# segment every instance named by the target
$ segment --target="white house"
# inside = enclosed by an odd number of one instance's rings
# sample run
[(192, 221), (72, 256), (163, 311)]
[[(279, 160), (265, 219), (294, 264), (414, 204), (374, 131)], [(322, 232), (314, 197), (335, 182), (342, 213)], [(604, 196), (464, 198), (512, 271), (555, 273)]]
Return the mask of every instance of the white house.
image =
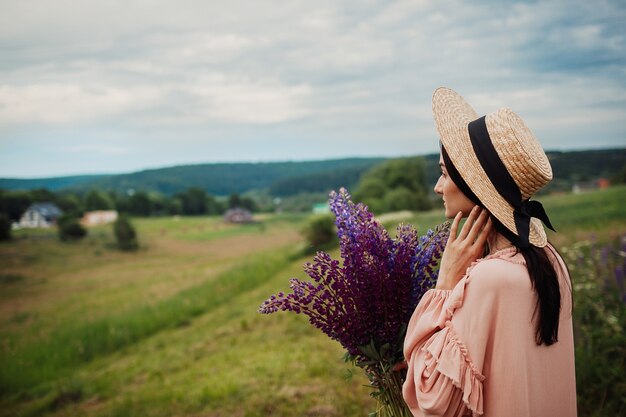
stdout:
[(46, 203), (35, 203), (28, 207), (21, 217), (18, 224), (19, 228), (45, 228), (56, 224), (56, 220), (62, 215), (62, 211), (53, 203), (48, 202)]
[(81, 222), (84, 226), (92, 226), (110, 223), (116, 221), (118, 217), (118, 212), (115, 210), (101, 210), (95, 211), (85, 212)]

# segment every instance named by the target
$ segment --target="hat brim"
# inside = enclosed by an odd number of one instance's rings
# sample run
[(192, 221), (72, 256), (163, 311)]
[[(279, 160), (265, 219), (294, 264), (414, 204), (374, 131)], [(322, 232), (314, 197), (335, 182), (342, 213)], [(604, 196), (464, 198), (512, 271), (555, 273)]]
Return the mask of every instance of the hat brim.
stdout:
[[(469, 135), (468, 124), (479, 117), (475, 110), (457, 92), (445, 87), (440, 87), (433, 93), (432, 106), (435, 124), (441, 141), (453, 164), (465, 181), (487, 209), (511, 232), (518, 235), (513, 215), (514, 209), (497, 191), (482, 167), (473, 149)], [(529, 242), (536, 247), (544, 247), (547, 243), (547, 236), (540, 220), (532, 218), (530, 224)]]

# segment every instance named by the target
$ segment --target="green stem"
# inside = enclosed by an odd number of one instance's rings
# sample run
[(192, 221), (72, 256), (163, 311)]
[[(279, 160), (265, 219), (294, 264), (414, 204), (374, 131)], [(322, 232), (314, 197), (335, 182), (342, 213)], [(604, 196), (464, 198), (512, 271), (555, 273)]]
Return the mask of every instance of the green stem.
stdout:
[(379, 417), (411, 417), (411, 413), (403, 399), (402, 392), (402, 380), (400, 376), (400, 372), (388, 371), (389, 372), (384, 372), (382, 380), (381, 394), (378, 398), (378, 402), (377, 413)]

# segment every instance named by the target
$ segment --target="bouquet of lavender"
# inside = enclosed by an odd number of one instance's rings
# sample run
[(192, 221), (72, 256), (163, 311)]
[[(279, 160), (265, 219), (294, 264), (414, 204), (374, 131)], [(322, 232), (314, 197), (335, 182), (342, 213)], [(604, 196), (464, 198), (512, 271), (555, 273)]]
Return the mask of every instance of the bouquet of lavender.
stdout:
[(363, 368), (371, 383), (372, 395), (378, 400), (378, 408), (374, 416), (398, 417), (411, 415), (402, 398), (402, 384), (406, 373), (395, 366), (404, 360), (402, 350), (407, 324), (417, 304), (424, 293), (435, 285), (437, 278), (436, 267), (440, 259), (449, 231), (447, 223), (419, 237), (416, 230), (410, 225), (399, 225), (396, 239), (391, 238), (386, 230), (373, 216), (363, 204), (354, 204), (348, 192), (342, 188), (339, 193), (330, 193), (330, 207), (336, 219), (342, 262), (331, 258), (328, 253), (318, 252), (312, 262), (304, 265), (305, 272), (314, 282), (290, 279), (291, 294), (274, 294), (260, 306), (259, 312), (269, 314), (281, 310), (304, 314), (309, 317), (310, 323), (341, 344), (346, 350), (346, 359)]

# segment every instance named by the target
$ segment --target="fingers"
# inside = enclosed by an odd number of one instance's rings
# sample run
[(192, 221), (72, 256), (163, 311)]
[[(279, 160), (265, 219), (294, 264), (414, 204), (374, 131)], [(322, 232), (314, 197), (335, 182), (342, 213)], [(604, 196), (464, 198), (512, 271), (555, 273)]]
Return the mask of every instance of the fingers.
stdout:
[(491, 232), (493, 225), (491, 218), (488, 218), (488, 219), (485, 225), (482, 229), (476, 240), (476, 244), (479, 245), (483, 246), (486, 242)]
[(474, 206), (469, 215), (459, 235), (459, 239), (466, 239), (475, 222), (477, 217), (480, 213), (481, 209), (479, 206)]
[[(470, 242), (475, 242), (479, 236), (482, 236), (482, 233), (489, 220), (489, 212), (485, 209), (480, 209), (480, 214), (476, 216), (474, 221), (468, 231), (466, 235)], [(471, 213), (474, 214), (474, 211)]]
[(462, 218), (462, 212), (459, 212), (454, 218), (451, 226), (448, 241), (448, 243), (452, 242), (456, 240), (458, 227), (460, 222)]

